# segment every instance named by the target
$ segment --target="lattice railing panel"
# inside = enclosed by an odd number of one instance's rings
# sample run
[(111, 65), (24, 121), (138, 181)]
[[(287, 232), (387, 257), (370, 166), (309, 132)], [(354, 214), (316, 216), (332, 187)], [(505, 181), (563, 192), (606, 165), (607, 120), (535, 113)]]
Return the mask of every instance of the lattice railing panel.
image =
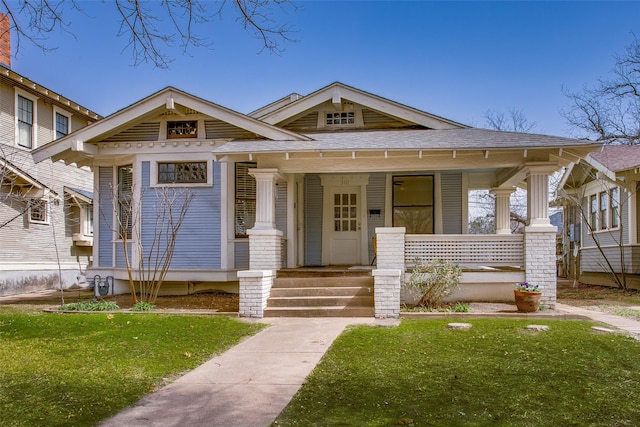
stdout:
[(445, 260), (461, 266), (522, 266), (524, 262), (524, 242), (523, 235), (405, 235), (405, 262), (408, 267), (414, 265), (416, 259), (428, 260), (435, 259)]

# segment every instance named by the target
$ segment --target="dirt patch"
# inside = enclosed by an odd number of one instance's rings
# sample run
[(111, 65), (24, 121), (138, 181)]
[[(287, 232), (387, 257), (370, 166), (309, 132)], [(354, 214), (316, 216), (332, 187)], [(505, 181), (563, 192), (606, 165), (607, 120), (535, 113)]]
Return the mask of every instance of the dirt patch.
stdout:
[(571, 280), (565, 280), (559, 279), (557, 289), (557, 302), (565, 304), (584, 308), (603, 305), (614, 306), (640, 306), (640, 292), (636, 290), (622, 290), (612, 287), (575, 283)]
[[(238, 312), (239, 308), (239, 294), (220, 292), (205, 292), (190, 295), (168, 296), (160, 296), (155, 303), (156, 308), (160, 309), (195, 310), (215, 310), (221, 312)], [(59, 291), (49, 291), (33, 294), (0, 298), (0, 304), (23, 304), (49, 306), (57, 306), (61, 305), (62, 298)], [(93, 297), (92, 291), (84, 290), (70, 290), (63, 293), (65, 303), (83, 302), (90, 301)], [(124, 294), (113, 296), (106, 296), (101, 299), (117, 303), (120, 308), (125, 309), (131, 308), (133, 304), (132, 298), (130, 294)]]

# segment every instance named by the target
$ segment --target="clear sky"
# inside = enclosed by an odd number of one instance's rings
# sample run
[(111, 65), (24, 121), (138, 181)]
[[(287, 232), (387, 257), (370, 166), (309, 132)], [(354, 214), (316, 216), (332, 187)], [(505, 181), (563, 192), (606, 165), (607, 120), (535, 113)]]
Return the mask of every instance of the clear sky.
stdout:
[(565, 136), (579, 136), (567, 126), (559, 112), (570, 104), (562, 92), (563, 87), (576, 90), (605, 76), (613, 67), (615, 53), (622, 53), (636, 33), (640, 38), (640, 2), (479, 2), (303, 1), (295, 3), (301, 8), (282, 16), (281, 21), (297, 28), (295, 43), (286, 43), (283, 54), (258, 53), (262, 44), (244, 32), (228, 10), (210, 31), (211, 48), (191, 49), (186, 56), (178, 48), (171, 53), (177, 57), (168, 70), (154, 69), (149, 63), (135, 67), (125, 38), (117, 37), (118, 27), (117, 14), (110, 2), (81, 1), (86, 16), (76, 13), (66, 15), (75, 36), (62, 32), (53, 33), (47, 43), (56, 51), (44, 53), (24, 41), (17, 57), (12, 59), (13, 70), (99, 113), (106, 116), (167, 86), (173, 86), (234, 110), (247, 113), (293, 92), (304, 95), (337, 81), (452, 120), (479, 127), (485, 126), (484, 114), (488, 109), (506, 112), (511, 108), (519, 110), (531, 121), (536, 122), (535, 132)]

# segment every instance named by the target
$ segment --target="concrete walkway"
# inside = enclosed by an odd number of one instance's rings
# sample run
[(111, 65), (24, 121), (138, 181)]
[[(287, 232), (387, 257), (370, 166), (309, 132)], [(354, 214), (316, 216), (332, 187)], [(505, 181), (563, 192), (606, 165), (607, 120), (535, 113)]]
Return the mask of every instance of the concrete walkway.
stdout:
[(640, 322), (632, 319), (605, 313), (559, 303), (556, 306), (556, 311), (560, 313), (564, 313), (581, 316), (585, 316), (595, 321), (601, 322), (618, 329), (628, 334), (638, 340), (640, 340)]
[(350, 324), (396, 324), (394, 320), (382, 321), (371, 318), (269, 318), (262, 320), (271, 326), (203, 364), (164, 388), (143, 398), (136, 404), (102, 423), (101, 427), (163, 426), (223, 426), (262, 427), (270, 425), (289, 402), (337, 336)]

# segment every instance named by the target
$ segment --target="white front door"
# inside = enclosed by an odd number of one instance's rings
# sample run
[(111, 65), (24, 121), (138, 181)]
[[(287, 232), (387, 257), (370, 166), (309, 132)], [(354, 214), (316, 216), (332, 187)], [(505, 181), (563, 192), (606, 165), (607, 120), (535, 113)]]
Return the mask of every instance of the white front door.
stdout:
[(366, 190), (369, 178), (368, 174), (357, 174), (341, 175), (328, 174), (320, 176), (323, 189), (322, 255), (322, 265), (368, 265), (368, 251), (367, 220), (365, 209), (367, 205)]
[(330, 187), (331, 213), (331, 226), (329, 231), (330, 251), (330, 264), (335, 265), (339, 265), (360, 264), (361, 229), (360, 208), (360, 187)]

